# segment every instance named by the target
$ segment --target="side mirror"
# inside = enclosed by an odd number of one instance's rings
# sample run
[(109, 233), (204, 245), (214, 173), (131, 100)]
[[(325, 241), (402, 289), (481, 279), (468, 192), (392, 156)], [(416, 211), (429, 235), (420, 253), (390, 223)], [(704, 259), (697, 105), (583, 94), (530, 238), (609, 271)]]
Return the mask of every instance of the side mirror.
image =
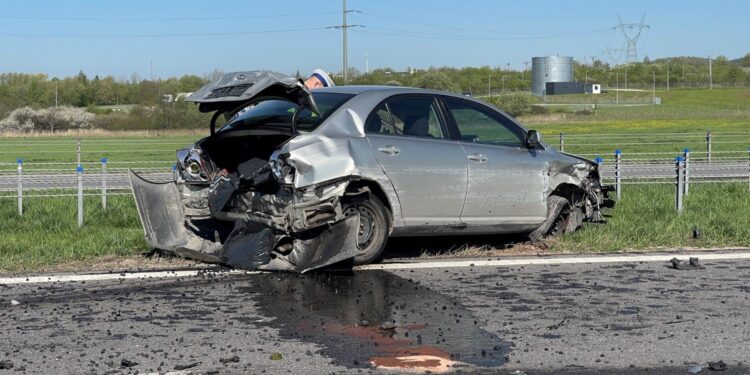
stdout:
[(529, 130), (527, 136), (526, 144), (527, 148), (537, 148), (540, 144), (541, 142), (539, 133), (535, 130)]

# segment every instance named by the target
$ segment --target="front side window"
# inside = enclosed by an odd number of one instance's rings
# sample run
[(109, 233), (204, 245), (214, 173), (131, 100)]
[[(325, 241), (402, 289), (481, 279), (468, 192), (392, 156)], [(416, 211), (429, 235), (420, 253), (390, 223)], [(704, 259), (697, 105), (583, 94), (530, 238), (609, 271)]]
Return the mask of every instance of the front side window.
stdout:
[(472, 103), (450, 98), (445, 98), (445, 102), (447, 107), (454, 119), (458, 128), (462, 140), (477, 143), (483, 143), (513, 147), (524, 147), (525, 143), (525, 139), (523, 135), (523, 130), (511, 121), (492, 111), (488, 108), (482, 108)]
[(368, 118), (365, 127), (367, 133), (374, 133), (429, 138), (446, 138), (440, 121), (434, 99), (429, 97), (404, 97), (402, 98), (394, 98), (383, 103), (376, 107)]

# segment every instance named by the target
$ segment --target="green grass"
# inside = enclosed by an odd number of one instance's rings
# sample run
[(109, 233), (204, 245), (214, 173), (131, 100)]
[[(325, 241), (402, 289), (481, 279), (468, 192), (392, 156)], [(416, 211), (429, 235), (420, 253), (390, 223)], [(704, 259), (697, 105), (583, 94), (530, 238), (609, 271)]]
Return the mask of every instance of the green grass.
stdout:
[[(586, 224), (583, 229), (552, 242), (552, 249), (556, 251), (591, 252), (603, 252), (650, 249), (657, 248), (704, 247), (750, 247), (750, 192), (746, 183), (704, 183), (691, 185), (690, 194), (685, 197), (683, 214), (676, 214), (674, 201), (675, 189), (671, 184), (657, 185), (624, 185), (622, 197), (613, 210), (608, 211), (611, 216), (607, 224)], [(701, 232), (699, 239), (693, 239), (691, 235), (694, 228)]]
[(4, 218), (0, 223), (0, 270), (32, 270), (38, 267), (74, 261), (84, 261), (105, 256), (121, 256), (134, 254), (147, 249), (132, 196), (113, 196), (109, 198), (107, 211), (102, 209), (99, 197), (94, 196), (85, 198), (84, 213), (85, 225), (82, 229), (77, 226), (76, 197), (29, 198), (25, 200), (25, 211), (22, 217), (18, 217), (16, 201), (11, 199), (0, 199), (0, 215)]

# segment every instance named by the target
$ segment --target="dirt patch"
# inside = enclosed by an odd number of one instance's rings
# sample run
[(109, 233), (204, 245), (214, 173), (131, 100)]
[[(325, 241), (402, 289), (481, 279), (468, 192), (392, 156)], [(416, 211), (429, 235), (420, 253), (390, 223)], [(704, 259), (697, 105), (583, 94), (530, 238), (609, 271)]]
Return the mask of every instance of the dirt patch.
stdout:
[(109, 256), (82, 261), (69, 262), (39, 267), (32, 271), (28, 270), (17, 270), (11, 271), (0, 269), (0, 275), (27, 275), (47, 273), (84, 272), (109, 271), (115, 272), (126, 271), (143, 271), (173, 269), (214, 267), (213, 265), (187, 259), (176, 257), (156, 255), (134, 255), (121, 257), (113, 256)]

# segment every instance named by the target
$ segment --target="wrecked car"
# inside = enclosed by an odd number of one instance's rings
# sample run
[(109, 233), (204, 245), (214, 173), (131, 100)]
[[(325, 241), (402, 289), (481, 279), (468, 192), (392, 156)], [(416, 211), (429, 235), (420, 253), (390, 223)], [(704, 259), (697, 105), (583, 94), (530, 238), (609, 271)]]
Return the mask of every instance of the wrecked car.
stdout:
[(540, 141), (539, 133), (527, 129), (503, 112), (480, 101), (444, 92), (402, 87), (358, 86), (332, 87), (309, 91), (299, 80), (269, 72), (244, 72), (228, 74), (187, 97), (204, 112), (213, 112), (209, 136), (178, 152), (173, 182), (150, 183), (131, 171), (131, 183), (147, 241), (153, 247), (195, 259), (226, 264), (238, 268), (307, 271), (347, 260), (356, 265), (377, 261), (390, 236), (528, 233), (533, 240), (577, 229), (585, 221), (602, 221), (601, 208), (613, 204), (607, 197), (609, 189), (601, 185), (597, 163), (551, 149)]

